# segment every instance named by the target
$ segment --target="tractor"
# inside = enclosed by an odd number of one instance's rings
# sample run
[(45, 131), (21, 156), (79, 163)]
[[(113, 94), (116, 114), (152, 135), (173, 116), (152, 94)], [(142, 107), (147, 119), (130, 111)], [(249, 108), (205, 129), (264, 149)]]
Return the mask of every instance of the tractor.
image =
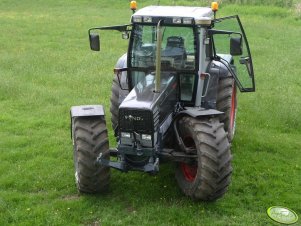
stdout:
[(114, 69), (110, 110), (112, 125), (118, 146), (110, 149), (103, 105), (84, 105), (71, 107), (71, 134), (74, 151), (75, 178), (78, 191), (84, 193), (99, 193), (107, 191), (110, 183), (110, 169), (113, 168), (123, 172), (138, 171), (153, 175), (159, 172), (160, 164), (169, 161), (175, 162), (175, 178), (180, 189), (187, 196), (195, 200), (212, 201), (222, 197), (228, 188), (232, 171), (230, 147), (235, 134), (237, 107), (237, 92), (255, 92), (255, 83), (251, 53), (241, 21), (238, 15), (216, 18), (218, 7), (214, 1), (210, 7), (162, 6), (150, 6), (137, 10), (134, 0), (130, 4), (133, 11), (130, 24), (90, 28), (88, 32), (89, 36), (90, 48), (95, 51), (100, 51), (100, 36), (103, 31), (119, 31), (123, 39), (129, 39), (128, 52), (119, 58)]

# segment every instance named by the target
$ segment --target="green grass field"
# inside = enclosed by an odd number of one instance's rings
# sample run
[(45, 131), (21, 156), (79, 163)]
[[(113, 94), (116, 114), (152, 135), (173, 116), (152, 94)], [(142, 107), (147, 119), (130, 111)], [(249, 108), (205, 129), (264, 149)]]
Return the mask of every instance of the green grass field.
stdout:
[[(245, 28), (254, 60), (257, 90), (253, 93), (239, 95), (239, 101), (236, 136), (232, 145), (233, 161), (233, 169), (232, 184), (224, 197), (216, 202), (195, 202), (182, 195), (174, 178), (174, 166), (170, 164), (162, 165), (159, 175), (153, 177), (138, 173), (123, 174), (116, 171), (112, 171), (111, 190), (107, 195), (78, 195), (74, 181), (73, 153), (70, 135), (70, 124), (69, 111), (71, 106), (85, 104), (104, 104), (106, 111), (111, 145), (115, 145), (110, 123), (109, 106), (110, 91), (113, 75), (112, 70), (119, 56), (126, 52), (127, 44), (118, 32), (104, 33), (101, 38), (101, 53), (96, 53), (89, 50), (87, 31), (90, 27), (128, 23), (131, 13), (126, 0), (118, 0), (109, 2), (82, 0), (73, 1), (67, 0), (56, 1), (0, 0), (0, 189), (0, 225), (211, 225), (277, 225), (266, 216), (266, 208), (275, 205), (286, 206), (294, 210), (301, 217), (301, 38), (301, 6), (295, 1), (288, 7), (283, 8), (245, 5), (229, 5), (223, 0), (218, 16), (239, 14)], [(198, 5), (199, 1), (165, 1), (160, 4), (173, 4)], [(149, 0), (138, 2), (140, 8), (145, 5), (158, 3)]]

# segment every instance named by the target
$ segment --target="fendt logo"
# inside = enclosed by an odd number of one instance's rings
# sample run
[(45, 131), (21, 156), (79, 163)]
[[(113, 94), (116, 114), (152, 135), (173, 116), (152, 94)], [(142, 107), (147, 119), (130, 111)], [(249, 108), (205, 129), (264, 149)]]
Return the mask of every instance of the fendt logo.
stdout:
[(143, 118), (142, 117), (129, 115), (127, 116), (125, 116), (126, 121), (127, 120), (134, 121), (143, 121)]

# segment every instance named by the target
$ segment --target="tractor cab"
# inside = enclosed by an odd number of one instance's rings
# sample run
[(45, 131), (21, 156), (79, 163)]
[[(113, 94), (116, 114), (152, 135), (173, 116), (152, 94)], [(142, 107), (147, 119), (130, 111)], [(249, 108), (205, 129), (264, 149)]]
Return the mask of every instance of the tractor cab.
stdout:
[[(226, 76), (230, 73), (241, 92), (251, 92), (255, 90), (254, 74), (251, 55), (245, 34), (238, 15), (222, 18), (215, 19), (215, 11), (210, 8), (204, 7), (158, 6), (149, 6), (137, 11), (132, 15), (131, 24), (116, 26), (95, 28), (89, 29), (90, 45), (92, 50), (99, 50), (100, 43), (98, 34), (93, 33), (93, 31), (100, 30), (116, 30), (122, 32), (124, 38), (129, 38), (129, 46), (127, 56), (122, 58), (123, 62), (119, 62), (115, 71), (120, 80), (128, 82), (121, 82), (120, 87), (126, 87), (130, 90), (142, 79), (150, 73), (156, 72), (158, 81), (161, 72), (168, 71), (173, 71), (178, 78), (179, 88), (179, 99), (185, 105), (202, 107), (206, 107), (210, 106), (214, 108), (215, 97), (211, 96), (210, 87), (216, 86), (216, 79), (209, 76), (213, 73), (217, 73), (221, 76)], [(238, 63), (235, 67), (234, 62)]]

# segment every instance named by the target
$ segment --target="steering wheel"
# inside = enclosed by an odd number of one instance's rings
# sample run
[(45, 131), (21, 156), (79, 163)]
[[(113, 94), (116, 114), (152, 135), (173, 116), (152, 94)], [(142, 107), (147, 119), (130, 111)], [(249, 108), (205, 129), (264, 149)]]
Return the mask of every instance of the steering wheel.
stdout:
[(144, 56), (149, 57), (153, 55), (154, 53), (154, 48), (151, 46), (143, 46), (142, 45), (141, 50)]

